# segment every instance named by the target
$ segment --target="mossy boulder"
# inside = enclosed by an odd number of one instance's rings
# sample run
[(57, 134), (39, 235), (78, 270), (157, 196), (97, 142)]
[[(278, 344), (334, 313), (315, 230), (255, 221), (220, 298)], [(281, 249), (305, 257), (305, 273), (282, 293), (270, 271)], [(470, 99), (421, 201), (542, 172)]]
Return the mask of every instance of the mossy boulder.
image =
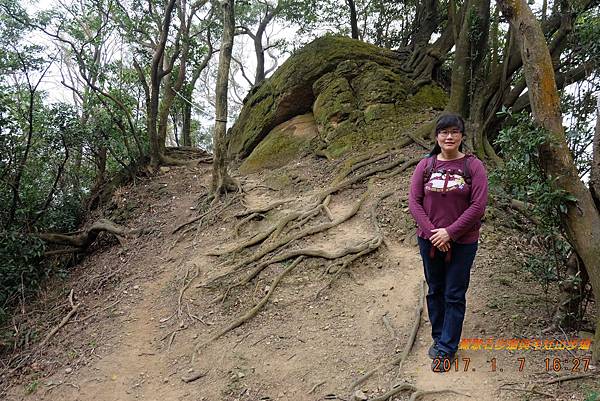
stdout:
[(313, 114), (309, 113), (303, 115), (297, 116), (275, 127), (244, 161), (240, 167), (240, 171), (244, 174), (251, 173), (266, 168), (278, 168), (288, 163), (300, 154), (303, 150), (307, 149), (309, 143), (318, 133)]
[(312, 87), (315, 81), (327, 73), (334, 71), (340, 63), (347, 60), (358, 61), (371, 60), (382, 66), (397, 67), (401, 64), (395, 52), (345, 37), (337, 36), (326, 36), (317, 39), (300, 49), (280, 66), (275, 73), (258, 87), (252, 90), (244, 101), (244, 105), (236, 122), (232, 127), (230, 132), (229, 155), (238, 158), (247, 157), (254, 148), (274, 127), (292, 117), (310, 112), (315, 99)]
[(443, 108), (447, 100), (444, 91), (436, 85), (427, 85), (417, 89), (402, 69), (403, 61), (395, 52), (345, 37), (325, 36), (310, 43), (293, 55), (269, 78), (247, 96), (240, 114), (230, 133), (229, 152), (230, 158), (247, 159), (242, 165), (243, 172), (255, 171), (261, 167), (280, 165), (292, 159), (305, 144), (299, 145), (297, 136), (286, 134), (284, 130), (274, 128), (296, 116), (312, 112), (318, 133), (309, 146), (314, 153), (336, 158), (349, 150), (363, 148), (371, 143), (400, 140), (416, 124), (429, 117), (428, 110)]

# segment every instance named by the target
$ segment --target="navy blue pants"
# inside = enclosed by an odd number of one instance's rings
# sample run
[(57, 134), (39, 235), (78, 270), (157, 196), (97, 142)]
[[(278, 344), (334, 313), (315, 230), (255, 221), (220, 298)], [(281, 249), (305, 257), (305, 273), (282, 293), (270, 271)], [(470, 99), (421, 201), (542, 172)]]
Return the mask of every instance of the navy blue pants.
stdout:
[(451, 257), (449, 263), (445, 262), (446, 253), (434, 247), (435, 251), (434, 258), (430, 257), (430, 251), (433, 246), (429, 240), (417, 237), (420, 250), (423, 261), (425, 277), (429, 288), (426, 298), (430, 322), (432, 327), (432, 337), (438, 345), (438, 349), (450, 354), (456, 353), (461, 336), (466, 306), (466, 295), (470, 278), (470, 272), (478, 246), (478, 242), (467, 244), (451, 243)]

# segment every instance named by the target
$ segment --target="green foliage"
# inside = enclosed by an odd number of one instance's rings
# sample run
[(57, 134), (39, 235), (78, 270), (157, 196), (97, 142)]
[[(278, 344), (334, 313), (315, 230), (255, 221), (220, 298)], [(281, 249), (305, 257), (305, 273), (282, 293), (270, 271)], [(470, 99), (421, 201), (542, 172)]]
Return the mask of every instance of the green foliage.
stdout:
[(561, 213), (566, 213), (568, 202), (574, 201), (573, 196), (563, 190), (555, 189), (551, 178), (544, 176), (538, 147), (547, 141), (548, 136), (545, 131), (534, 124), (532, 119), (527, 113), (515, 114), (504, 111), (508, 118), (513, 120), (514, 124), (508, 126), (500, 131), (495, 143), (500, 149), (500, 153), (506, 164), (490, 174), (490, 181), (497, 186), (501, 186), (506, 193), (512, 197), (532, 205), (533, 214), (542, 222), (543, 227), (551, 232), (560, 226)]
[(552, 179), (544, 175), (538, 149), (547, 139), (547, 135), (544, 130), (534, 124), (533, 120), (527, 113), (513, 114), (504, 110), (503, 112), (513, 123), (501, 130), (495, 142), (505, 163), (503, 167), (493, 170), (490, 174), (490, 180), (491, 186), (501, 193), (499, 198), (515, 199), (525, 202), (531, 207), (530, 213), (540, 222), (530, 234), (539, 239), (538, 243), (545, 251), (533, 253), (528, 256), (524, 268), (540, 281), (547, 292), (549, 283), (557, 279), (557, 272), (566, 260), (570, 246), (555, 234), (561, 230), (561, 215), (567, 211), (566, 204), (575, 200), (573, 196), (563, 190), (556, 189), (552, 184)]
[(10, 311), (10, 306), (18, 297), (28, 295), (38, 286), (48, 273), (42, 262), (42, 258), (44, 250), (44, 245), (42, 241), (33, 235), (24, 234), (14, 230), (5, 229), (0, 231), (0, 323), (5, 319)]
[[(416, 22), (415, 18), (417, 2), (411, 1), (393, 2), (382, 0), (355, 0), (359, 38), (366, 42), (390, 49), (405, 46), (410, 40), (410, 35), (416, 28)], [(342, 35), (349, 36), (351, 31), (349, 5), (345, 2), (326, 0), (287, 0), (281, 13), (282, 18), (298, 27), (298, 33), (295, 37), (294, 45), (298, 47), (313, 39), (326, 34)], [(441, 13), (445, 12), (446, 7), (443, 3), (439, 8)], [(443, 28), (441, 23), (439, 29)]]
[(565, 61), (572, 65), (576, 66), (588, 61), (592, 60), (597, 68), (600, 61), (600, 41), (597, 40), (600, 36), (600, 9), (596, 7), (579, 15), (574, 24), (573, 30), (573, 34), (569, 37), (568, 46), (565, 56)]
[(563, 110), (568, 110), (569, 113), (566, 119), (565, 135), (567, 140), (568, 146), (572, 153), (575, 165), (581, 178), (585, 177), (589, 173), (592, 163), (592, 155), (590, 151), (592, 144), (595, 129), (596, 97), (597, 92), (600, 88), (600, 83), (595, 80), (589, 83), (577, 84), (576, 90), (564, 91), (561, 95), (561, 106)]

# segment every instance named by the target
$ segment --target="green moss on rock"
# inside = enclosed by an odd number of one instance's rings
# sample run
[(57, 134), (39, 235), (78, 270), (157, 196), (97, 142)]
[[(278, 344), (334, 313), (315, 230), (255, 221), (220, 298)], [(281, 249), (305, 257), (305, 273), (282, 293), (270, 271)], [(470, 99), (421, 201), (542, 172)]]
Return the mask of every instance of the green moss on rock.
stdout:
[(374, 103), (397, 103), (402, 101), (406, 98), (407, 88), (409, 82), (402, 76), (393, 72), (389, 69), (374, 62), (366, 62), (360, 66), (357, 76), (352, 81), (352, 87), (356, 93), (360, 104), (361, 108)]
[(285, 165), (300, 155), (302, 151), (306, 150), (310, 141), (317, 135), (317, 130), (312, 112), (292, 119), (275, 127), (244, 161), (240, 167), (240, 172), (246, 174), (258, 171), (267, 168), (277, 168)]
[(416, 110), (421, 110), (425, 108), (430, 108), (438, 110), (443, 110), (448, 101), (448, 97), (442, 88), (436, 85), (425, 85), (419, 89), (419, 91), (409, 99), (409, 104)]

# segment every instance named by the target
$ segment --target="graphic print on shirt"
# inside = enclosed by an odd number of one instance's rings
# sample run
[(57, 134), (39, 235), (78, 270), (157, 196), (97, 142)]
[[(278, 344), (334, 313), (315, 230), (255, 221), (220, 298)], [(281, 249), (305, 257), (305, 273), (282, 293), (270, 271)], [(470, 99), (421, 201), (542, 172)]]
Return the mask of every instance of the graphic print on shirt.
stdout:
[(433, 172), (429, 180), (425, 185), (425, 190), (436, 192), (446, 192), (458, 189), (461, 190), (465, 187), (465, 180), (462, 174), (462, 169), (445, 171), (445, 170)]

